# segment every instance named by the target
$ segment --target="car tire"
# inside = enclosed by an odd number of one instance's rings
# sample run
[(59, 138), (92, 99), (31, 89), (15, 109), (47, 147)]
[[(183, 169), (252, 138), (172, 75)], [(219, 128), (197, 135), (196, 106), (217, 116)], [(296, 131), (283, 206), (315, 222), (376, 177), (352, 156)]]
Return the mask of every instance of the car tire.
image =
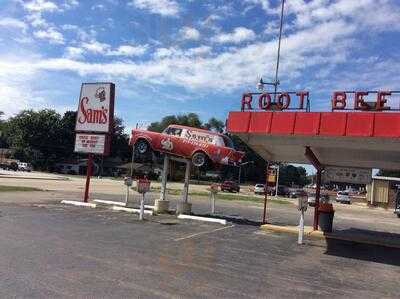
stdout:
[(142, 139), (139, 139), (135, 144), (135, 162), (143, 163), (150, 162), (151, 160), (152, 155), (151, 154), (152, 151), (150, 145), (146, 140)]
[(192, 164), (196, 167), (201, 167), (205, 166), (207, 161), (207, 157), (205, 153), (201, 152), (196, 152), (192, 157)]
[(400, 214), (397, 214), (397, 217), (400, 218)]

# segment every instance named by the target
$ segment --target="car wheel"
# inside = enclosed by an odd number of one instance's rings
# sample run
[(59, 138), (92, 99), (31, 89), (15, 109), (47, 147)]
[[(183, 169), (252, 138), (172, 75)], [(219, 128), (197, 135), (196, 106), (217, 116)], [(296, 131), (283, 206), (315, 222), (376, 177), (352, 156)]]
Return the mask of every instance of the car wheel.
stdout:
[(400, 214), (397, 214), (397, 217), (400, 218)]
[(197, 167), (201, 167), (205, 165), (206, 163), (207, 158), (205, 154), (201, 152), (196, 152), (192, 157), (192, 161), (193, 165)]
[(135, 145), (135, 149), (136, 148), (138, 153), (142, 155), (146, 154), (149, 150), (149, 145), (147, 141), (143, 140), (139, 140)]

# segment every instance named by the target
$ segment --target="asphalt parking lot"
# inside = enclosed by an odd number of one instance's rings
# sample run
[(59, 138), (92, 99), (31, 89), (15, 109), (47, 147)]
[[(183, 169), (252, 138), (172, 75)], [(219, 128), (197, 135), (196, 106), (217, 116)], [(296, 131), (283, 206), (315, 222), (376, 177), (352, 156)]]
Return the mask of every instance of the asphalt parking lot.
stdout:
[[(219, 201), (216, 209), (225, 214), (236, 214), (252, 220), (255, 225), (231, 223), (226, 226), (215, 224), (175, 219), (174, 215), (148, 216), (143, 223), (134, 215), (102, 208), (91, 209), (62, 205), (58, 202), (62, 199), (80, 199), (79, 191), (61, 191), (0, 193), (0, 242), (1, 246), (0, 265), (0, 297), (41, 298), (45, 297), (104, 298), (138, 297), (143, 298), (277, 298), (287, 297), (308, 298), (312, 297), (371, 298), (396, 298), (400, 289), (398, 279), (400, 272), (400, 253), (398, 249), (339, 241), (307, 240), (305, 245), (297, 245), (295, 236), (260, 231), (256, 222), (260, 219), (262, 204), (234, 201)], [(399, 221), (388, 212), (357, 207), (337, 206), (337, 226), (344, 229), (354, 227), (399, 232)], [(268, 213), (271, 220), (296, 224), (299, 215), (292, 204), (270, 203)], [(192, 197), (194, 213), (203, 214), (209, 211), (208, 199)], [(93, 189), (92, 198), (122, 200), (121, 194), (96, 193)], [(180, 196), (171, 196), (172, 208)], [(306, 221), (311, 222), (312, 213), (308, 212)], [(149, 198), (149, 203), (158, 195), (153, 194)]]

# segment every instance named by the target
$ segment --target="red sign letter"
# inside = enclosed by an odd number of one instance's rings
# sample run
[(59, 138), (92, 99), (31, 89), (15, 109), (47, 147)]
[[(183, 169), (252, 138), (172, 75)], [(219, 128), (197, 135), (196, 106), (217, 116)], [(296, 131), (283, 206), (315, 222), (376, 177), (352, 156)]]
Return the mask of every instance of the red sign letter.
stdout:
[(378, 92), (377, 97), (376, 105), (376, 109), (377, 111), (384, 110), (390, 110), (390, 108), (389, 106), (385, 106), (385, 104), (387, 101), (386, 96), (390, 96), (391, 94), (391, 92), (383, 91), (382, 92)]
[(299, 91), (301, 92), (297, 92), (296, 94), (299, 98), (299, 103), (298, 107), (299, 109), (303, 109), (304, 103), (304, 98), (309, 96), (309, 92), (307, 91)]
[[(282, 93), (281, 93), (278, 98), (278, 103), (277, 103), (280, 110), (283, 110), (289, 108), (290, 104), (290, 95), (286, 92)], [(284, 98), (286, 99), (284, 103)]]
[(344, 109), (346, 106), (346, 99), (347, 97), (345, 92), (337, 91), (339, 92), (334, 92), (332, 98), (332, 110), (338, 109), (339, 110)]
[(368, 94), (368, 92), (355, 92), (354, 105), (354, 109), (357, 110), (363, 110), (368, 108), (364, 101), (364, 96), (367, 96)]
[(241, 102), (241, 111), (244, 111), (245, 110), (245, 106), (247, 106), (247, 109), (252, 110), (251, 104), (252, 102), (252, 95), (250, 94), (243, 94)]
[(260, 95), (259, 100), (259, 108), (261, 109), (268, 110), (270, 107), (271, 101), (271, 97), (269, 93), (264, 93)]

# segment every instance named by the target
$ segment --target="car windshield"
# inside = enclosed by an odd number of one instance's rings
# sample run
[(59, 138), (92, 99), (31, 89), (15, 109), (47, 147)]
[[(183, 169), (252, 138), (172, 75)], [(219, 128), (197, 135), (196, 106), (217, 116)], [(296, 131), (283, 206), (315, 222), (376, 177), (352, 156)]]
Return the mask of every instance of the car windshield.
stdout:
[(234, 145), (231, 139), (227, 136), (223, 135), (223, 139), (226, 147), (233, 148), (234, 148)]
[(265, 186), (262, 184), (258, 184), (254, 186), (258, 188), (262, 188)]
[(177, 136), (180, 136), (182, 132), (182, 129), (181, 128), (169, 127), (165, 129), (163, 133), (165, 134)]

